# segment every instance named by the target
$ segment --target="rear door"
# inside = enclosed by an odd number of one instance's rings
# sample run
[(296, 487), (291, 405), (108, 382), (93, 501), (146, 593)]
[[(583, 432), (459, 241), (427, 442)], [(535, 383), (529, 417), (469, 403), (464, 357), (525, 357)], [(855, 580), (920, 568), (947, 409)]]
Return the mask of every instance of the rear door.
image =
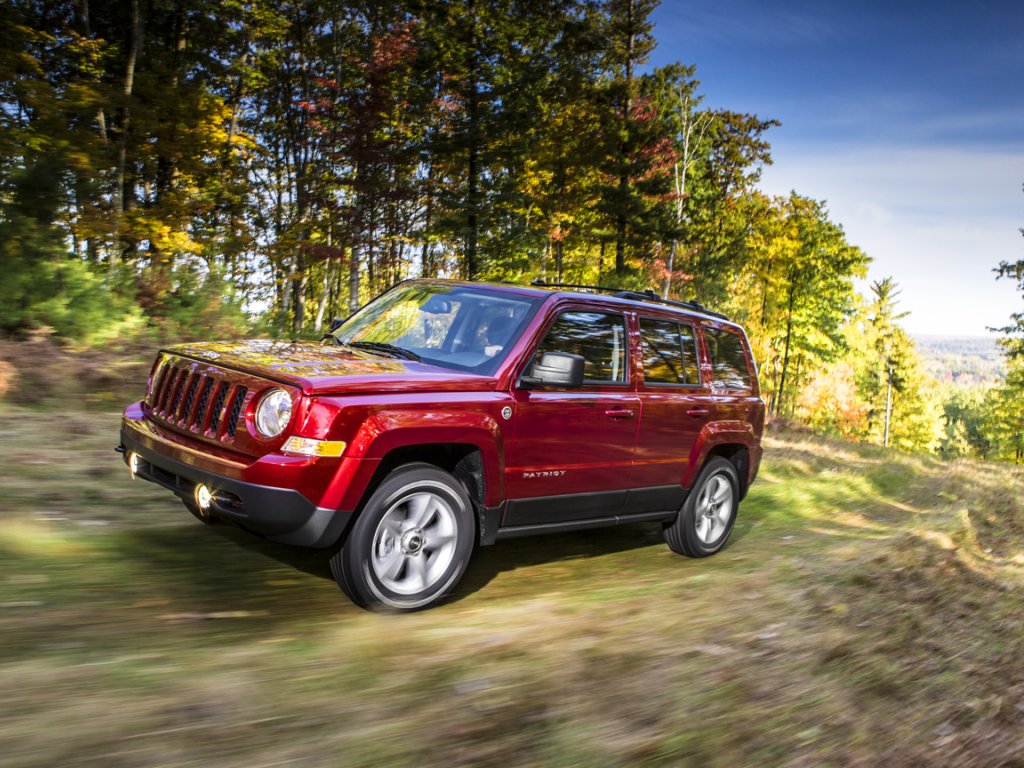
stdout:
[(639, 391), (643, 415), (638, 434), (634, 471), (638, 492), (631, 495), (631, 504), (644, 508), (630, 509), (635, 512), (674, 509), (681, 504), (683, 496), (681, 483), (689, 463), (699, 432), (707, 422), (712, 409), (712, 395), (710, 384), (702, 372), (698, 354), (698, 334), (694, 325), (679, 318), (640, 315), (638, 322), (643, 379)]
[(516, 382), (512, 392), (515, 402), (515, 428), (506, 469), (506, 486), (509, 502), (503, 522), (505, 526), (534, 525), (604, 517), (616, 514), (633, 482), (632, 463), (640, 406), (632, 374), (626, 316), (622, 313), (581, 306), (563, 308), (552, 321), (530, 360), (552, 350), (582, 355), (585, 360), (585, 382), (580, 389), (569, 390), (552, 387), (524, 388)]

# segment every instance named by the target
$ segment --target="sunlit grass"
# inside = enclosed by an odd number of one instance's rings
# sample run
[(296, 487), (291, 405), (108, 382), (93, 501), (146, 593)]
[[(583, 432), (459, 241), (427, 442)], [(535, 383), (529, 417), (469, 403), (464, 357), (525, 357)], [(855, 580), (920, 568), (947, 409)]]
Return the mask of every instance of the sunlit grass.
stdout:
[(1008, 764), (1024, 750), (1024, 509), (1024, 475), (1009, 468), (977, 462), (947, 463), (803, 435), (769, 436), (761, 479), (746, 498), (730, 546), (713, 559), (689, 560), (668, 552), (655, 525), (513, 541), (479, 551), (455, 599), (433, 611), (397, 616), (366, 614), (345, 601), (326, 569), (325, 554), (271, 545), (227, 527), (202, 527), (167, 492), (130, 478), (116, 453), (118, 416), (11, 411), (0, 413), (0, 515), (0, 766), (102, 765), (547, 766), (703, 765)]

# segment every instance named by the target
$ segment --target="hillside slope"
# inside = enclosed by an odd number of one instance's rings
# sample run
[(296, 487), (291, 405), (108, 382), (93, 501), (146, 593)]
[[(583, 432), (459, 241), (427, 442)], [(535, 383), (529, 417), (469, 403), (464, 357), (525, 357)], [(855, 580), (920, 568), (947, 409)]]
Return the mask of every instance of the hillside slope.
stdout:
[(964, 337), (925, 335), (916, 334), (914, 338), (927, 374), (939, 381), (963, 387), (990, 386), (999, 382), (1005, 375), (1005, 359), (994, 337)]
[(438, 609), (409, 616), (372, 615), (351, 607), (331, 580), (322, 555), (268, 544), (226, 527), (203, 527), (166, 493), (130, 478), (115, 453), (117, 416), (7, 410), (0, 413), (2, 598), (0, 606), (0, 766), (298, 765), (347, 766), (908, 765), (1019, 766), (1024, 741), (1024, 474), (1006, 466), (963, 461), (952, 464), (799, 434), (771, 435), (761, 476), (745, 502), (731, 543), (714, 559), (690, 560), (669, 553), (655, 525), (510, 542), (479, 551), (456, 599)]

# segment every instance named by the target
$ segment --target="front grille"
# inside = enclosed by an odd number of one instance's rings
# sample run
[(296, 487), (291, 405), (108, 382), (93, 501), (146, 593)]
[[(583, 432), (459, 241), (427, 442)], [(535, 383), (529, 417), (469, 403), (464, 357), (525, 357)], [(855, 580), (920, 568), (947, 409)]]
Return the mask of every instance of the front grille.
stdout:
[(177, 360), (164, 364), (153, 386), (150, 402), (153, 414), (161, 420), (181, 429), (218, 438), (235, 438), (240, 420), (244, 418), (243, 406), (248, 391), (247, 387), (222, 378), (220, 373), (200, 369), (194, 370), (186, 360)]

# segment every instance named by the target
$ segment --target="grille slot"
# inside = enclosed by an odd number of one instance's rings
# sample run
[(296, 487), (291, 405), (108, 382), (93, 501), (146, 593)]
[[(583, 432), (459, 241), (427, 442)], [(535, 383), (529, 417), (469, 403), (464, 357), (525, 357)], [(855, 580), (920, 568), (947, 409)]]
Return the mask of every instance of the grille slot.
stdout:
[(173, 372), (170, 366), (166, 365), (161, 365), (160, 370), (156, 379), (153, 383), (153, 386), (150, 395), (150, 404), (155, 408), (159, 407), (169, 378)]
[(187, 425), (189, 415), (191, 411), (197, 387), (201, 377), (197, 372), (191, 375), (186, 389), (183, 406), (179, 414), (178, 414), (183, 423)]
[(215, 381), (209, 377), (204, 377), (204, 382), (200, 393), (198, 405), (194, 418), (190, 425), (200, 431), (203, 429), (204, 421), (212, 389)]
[(233, 438), (236, 433), (238, 420), (241, 413), (242, 404), (248, 389), (244, 386), (238, 386), (231, 408), (230, 415), (227, 422), (226, 432), (228, 436)]
[(222, 412), (224, 405), (230, 386), (227, 382), (222, 382), (220, 386), (211, 408), (211, 414), (210, 419), (212, 428), (220, 433), (219, 425), (222, 418)]
[(188, 374), (186, 370), (182, 369), (178, 373), (171, 395), (165, 409), (165, 414), (171, 419), (177, 411), (180, 404), (182, 393)]

